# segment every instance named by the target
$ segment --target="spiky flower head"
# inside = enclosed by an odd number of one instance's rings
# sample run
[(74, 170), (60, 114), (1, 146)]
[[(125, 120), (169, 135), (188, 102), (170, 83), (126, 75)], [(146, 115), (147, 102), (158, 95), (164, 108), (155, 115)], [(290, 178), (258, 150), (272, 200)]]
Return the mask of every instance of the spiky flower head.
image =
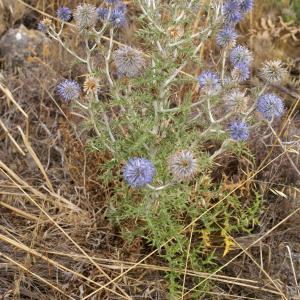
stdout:
[(48, 31), (48, 30), (52, 24), (52, 21), (48, 18), (46, 18), (44, 19), (38, 23), (37, 27), (39, 31), (40, 30), (41, 32), (45, 32), (44, 33)]
[(237, 46), (231, 50), (230, 55), (230, 61), (234, 67), (238, 67), (241, 65), (248, 65), (252, 62), (253, 58), (251, 51), (245, 47), (240, 45)]
[(124, 10), (118, 7), (114, 9), (113, 9), (111, 13), (109, 21), (110, 21), (112, 25), (119, 28), (119, 27), (123, 27), (126, 23), (126, 19), (125, 15)]
[(76, 25), (79, 31), (81, 31), (94, 27), (96, 24), (98, 15), (95, 6), (91, 4), (84, 4), (86, 3), (78, 5), (74, 13), (74, 17)]
[(269, 93), (263, 95), (259, 97), (257, 104), (257, 110), (261, 113), (263, 117), (269, 121), (270, 121), (274, 118), (279, 118), (283, 115), (284, 111), (284, 105), (282, 99), (275, 94), (273, 93)]
[(243, 15), (241, 11), (240, 10), (240, 1), (238, 0), (228, 0), (223, 4), (222, 11), (224, 18), (226, 24), (234, 25), (241, 21), (243, 17)]
[(121, 1), (119, 0), (106, 0), (104, 1), (108, 4), (117, 4)]
[(237, 113), (244, 113), (247, 111), (248, 107), (249, 98), (245, 95), (245, 92), (243, 92), (238, 89), (236, 89), (229, 91), (225, 96), (225, 103), (228, 108), (230, 111), (234, 111)]
[(248, 139), (249, 135), (249, 130), (247, 124), (243, 121), (238, 120), (231, 122), (229, 127), (230, 135), (233, 140), (240, 141), (245, 141)]
[(210, 95), (217, 93), (221, 88), (220, 78), (219, 75), (213, 72), (209, 71), (203, 71), (198, 77), (198, 81), (200, 88), (204, 90), (205, 92), (206, 93)]
[(57, 17), (62, 21), (67, 22), (71, 20), (72, 16), (72, 12), (70, 8), (63, 6), (61, 7), (59, 7), (57, 11)]
[(264, 64), (260, 72), (262, 77), (269, 83), (273, 84), (277, 84), (281, 82), (287, 78), (288, 74), (287, 70), (283, 67), (282, 62), (278, 60), (274, 60), (276, 61), (269, 61), (265, 63)]
[(242, 13), (246, 13), (250, 12), (253, 8), (254, 4), (254, 0), (240, 0), (240, 5), (239, 3), (240, 10)]
[(59, 95), (63, 100), (68, 101), (74, 100), (78, 98), (79, 98), (81, 91), (79, 84), (76, 81), (72, 80), (64, 80), (57, 86), (57, 90)]
[(198, 163), (196, 158), (195, 160), (193, 153), (187, 150), (183, 150), (183, 151), (177, 153), (172, 156), (171, 157), (169, 161), (169, 167), (171, 172), (175, 179), (175, 180), (180, 181), (191, 179), (196, 174), (198, 167)]
[(218, 46), (223, 47), (232, 47), (235, 45), (237, 37), (237, 33), (234, 28), (230, 26), (226, 26), (219, 31), (216, 37), (216, 42)]
[(83, 87), (84, 92), (87, 94), (97, 93), (98, 92), (100, 87), (99, 86), (99, 80), (93, 77), (87, 77), (85, 81)]
[(249, 66), (245, 64), (241, 64), (237, 66), (232, 70), (231, 75), (234, 81), (238, 82), (242, 82), (248, 80), (250, 78), (250, 74), (251, 74)]
[(146, 64), (143, 55), (138, 51), (129, 46), (122, 46), (117, 50), (115, 51), (113, 56), (115, 65), (120, 76), (135, 77), (141, 74)]
[(109, 12), (108, 8), (98, 7), (96, 10), (98, 17), (101, 21), (106, 21), (108, 17), (109, 13)]
[(143, 187), (144, 186), (151, 183), (156, 173), (156, 170), (153, 164), (150, 160), (144, 158), (136, 157), (130, 159), (125, 166), (123, 170), (123, 175), (125, 179), (128, 184), (129, 185), (135, 188)]

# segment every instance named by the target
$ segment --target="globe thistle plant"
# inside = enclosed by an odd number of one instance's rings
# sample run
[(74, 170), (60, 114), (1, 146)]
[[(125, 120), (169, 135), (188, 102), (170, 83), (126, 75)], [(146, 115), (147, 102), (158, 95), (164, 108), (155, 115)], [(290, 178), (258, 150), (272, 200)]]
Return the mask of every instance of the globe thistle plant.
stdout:
[(283, 67), (282, 62), (278, 60), (274, 61), (269, 61), (264, 64), (260, 72), (263, 79), (267, 81), (268, 83), (273, 84), (278, 84), (286, 79), (288, 74), (287, 70)]
[(273, 93), (267, 93), (269, 94), (265, 94), (260, 97), (259, 98), (257, 104), (257, 111), (261, 113), (263, 117), (269, 121), (270, 121), (274, 118), (279, 118), (283, 115), (284, 111), (284, 105), (282, 99), (275, 94)]
[(213, 94), (218, 92), (221, 88), (221, 83), (219, 75), (213, 72), (209, 71), (203, 71), (198, 77), (198, 81), (200, 88), (204, 90), (207, 94)]
[(245, 47), (240, 45), (237, 46), (231, 50), (230, 55), (230, 61), (234, 67), (238, 67), (244, 65), (250, 65), (251, 61), (252, 63), (253, 57), (251, 51)]
[(198, 163), (196, 158), (195, 160), (193, 153), (187, 150), (183, 150), (183, 151), (177, 153), (172, 156), (171, 157), (169, 161), (169, 167), (172, 174), (177, 181), (184, 181), (192, 178), (196, 173), (198, 168)]
[(79, 98), (81, 90), (79, 85), (76, 81), (72, 80), (64, 80), (64, 81), (60, 83), (57, 87), (57, 90), (59, 95), (63, 100), (68, 101), (74, 100), (78, 98)]
[(143, 70), (145, 67), (145, 60), (142, 54), (138, 51), (128, 46), (123, 46), (121, 47), (115, 51), (113, 56), (114, 60), (119, 76), (135, 77), (141, 74)]
[(124, 178), (128, 184), (130, 186), (136, 188), (144, 187), (146, 185), (151, 183), (156, 173), (156, 170), (153, 164), (150, 160), (143, 158), (136, 157), (130, 159), (125, 166), (123, 170), (123, 174)]
[(95, 6), (91, 4), (81, 4), (79, 5), (78, 5), (74, 13), (74, 17), (76, 25), (79, 31), (88, 30), (86, 29), (92, 28), (96, 25), (98, 14)]
[(64, 6), (59, 8), (58, 8), (57, 12), (57, 16), (61, 21), (68, 22), (71, 20), (72, 16), (72, 12), (70, 8)]
[(240, 121), (238, 120), (230, 123), (229, 129), (231, 138), (236, 141), (245, 141), (248, 139), (249, 135), (249, 130), (247, 125), (244, 121)]
[(223, 28), (217, 33), (216, 40), (217, 45), (221, 47), (232, 47), (235, 45), (237, 37), (237, 33), (233, 27), (228, 26)]

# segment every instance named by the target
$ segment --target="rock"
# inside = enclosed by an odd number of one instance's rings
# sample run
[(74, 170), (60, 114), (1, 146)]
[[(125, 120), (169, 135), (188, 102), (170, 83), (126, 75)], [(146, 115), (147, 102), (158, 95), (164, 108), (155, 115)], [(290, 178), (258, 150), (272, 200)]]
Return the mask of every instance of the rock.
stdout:
[(45, 46), (49, 41), (45, 34), (37, 30), (28, 29), (22, 25), (20, 27), (15, 29), (11, 28), (4, 34), (0, 40), (0, 57), (4, 58), (5, 64), (7, 66), (19, 66), (24, 64), (26, 60), (30, 57), (36, 56), (40, 56)]

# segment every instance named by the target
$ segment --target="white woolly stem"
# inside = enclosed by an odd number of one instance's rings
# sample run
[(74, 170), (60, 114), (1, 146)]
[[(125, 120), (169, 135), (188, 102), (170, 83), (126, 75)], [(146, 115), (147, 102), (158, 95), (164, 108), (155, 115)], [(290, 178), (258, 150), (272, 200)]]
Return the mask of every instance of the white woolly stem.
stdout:
[(148, 19), (155, 27), (158, 31), (164, 34), (166, 34), (164, 30), (159, 26), (156, 23), (151, 17), (145, 9), (142, 4), (140, 0), (138, 0), (139, 5), (141, 9), (144, 14)]
[(226, 47), (223, 52), (222, 65), (222, 69), (221, 78), (222, 84), (224, 84), (225, 68), (226, 62), (227, 52)]
[(213, 117), (211, 109), (210, 97), (208, 97), (207, 100), (207, 105), (208, 113), (210, 120), (212, 124), (216, 123), (216, 122)]
[(60, 35), (59, 37), (55, 31), (52, 32), (52, 34), (49, 30), (48, 33), (48, 34), (55, 40), (68, 52), (78, 60), (82, 62), (82, 63), (86, 63), (88, 62), (84, 59), (80, 57), (73, 51), (65, 45), (65, 43), (61, 40)]
[(154, 191), (159, 191), (164, 189), (170, 186), (172, 184), (170, 183), (167, 184), (163, 186), (157, 187), (151, 186), (153, 185), (147, 184), (147, 186), (148, 188)]
[(113, 46), (113, 29), (111, 29), (110, 32), (110, 40), (108, 52), (107, 51), (107, 56), (105, 57), (106, 73), (108, 80), (110, 85), (113, 86), (114, 84), (111, 78), (110, 73), (109, 67), (109, 63), (111, 56), (111, 54)]
[(226, 139), (222, 144), (220, 148), (219, 150), (218, 148), (217, 152), (216, 150), (214, 154), (209, 157), (209, 158), (211, 161), (215, 159), (216, 157), (225, 152), (226, 148), (226, 147), (228, 144), (230, 140), (231, 139)]
[(113, 134), (111, 129), (110, 126), (108, 118), (106, 113), (104, 112), (103, 114), (104, 122), (106, 126), (108, 132), (111, 140), (114, 143), (116, 141)]

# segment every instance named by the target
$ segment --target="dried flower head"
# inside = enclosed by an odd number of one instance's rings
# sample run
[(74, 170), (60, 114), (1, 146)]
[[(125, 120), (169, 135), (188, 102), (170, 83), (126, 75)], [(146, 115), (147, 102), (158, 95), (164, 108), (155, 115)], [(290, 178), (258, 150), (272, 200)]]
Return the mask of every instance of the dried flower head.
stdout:
[(269, 61), (264, 64), (261, 70), (261, 76), (268, 82), (272, 84), (277, 84), (283, 81), (287, 78), (288, 74), (287, 70), (283, 67), (282, 62), (278, 60), (274, 61)]
[(115, 65), (120, 76), (135, 77), (141, 74), (145, 66), (145, 60), (142, 54), (138, 51), (128, 46), (122, 46), (117, 50), (115, 51), (113, 56)]
[(59, 95), (63, 100), (68, 101), (74, 100), (78, 98), (79, 98), (81, 90), (79, 85), (76, 81), (72, 80), (64, 80), (64, 81), (60, 83), (57, 87), (57, 90)]
[(225, 96), (225, 101), (226, 105), (230, 111), (234, 111), (238, 113), (246, 113), (246, 112), (248, 108), (249, 99), (245, 94), (245, 92), (243, 92), (238, 89), (234, 89), (227, 94)]
[(57, 14), (58, 18), (62, 21), (67, 22), (71, 20), (72, 16), (72, 12), (70, 8), (64, 6), (59, 8), (58, 7)]
[(233, 27), (227, 27), (229, 26), (222, 28), (218, 33), (216, 37), (216, 42), (218, 46), (223, 47), (232, 47), (235, 45), (237, 37), (237, 33)]
[(232, 139), (238, 141), (244, 141), (248, 139), (249, 135), (249, 130), (247, 125), (244, 121), (240, 121), (238, 120), (230, 123), (229, 129), (230, 133)]
[(248, 80), (250, 77), (250, 69), (248, 65), (244, 64), (240, 64), (232, 70), (231, 74), (234, 81), (238, 82), (242, 82)]
[(205, 92), (206, 93), (210, 95), (213, 94), (218, 93), (221, 88), (220, 77), (216, 73), (209, 71), (204, 71), (198, 76), (198, 80), (200, 88), (204, 90)]
[(37, 27), (39, 31), (40, 30), (42, 32), (47, 32), (49, 28), (52, 24), (52, 21), (48, 18), (46, 18), (44, 19), (38, 23)]
[(128, 184), (129, 185), (135, 188), (142, 187), (152, 182), (154, 177), (156, 173), (156, 170), (153, 164), (150, 160), (142, 158), (137, 157), (129, 160), (125, 166), (123, 170), (123, 174), (125, 179)]
[(237, 46), (231, 50), (230, 55), (230, 61), (234, 67), (237, 67), (241, 65), (250, 65), (251, 61), (252, 63), (253, 57), (251, 51), (245, 47), (240, 45)]
[(240, 1), (238, 0), (228, 0), (223, 4), (222, 11), (225, 21), (225, 23), (228, 24), (234, 25), (241, 21), (241, 20), (243, 16), (240, 10)]
[(94, 5), (90, 4), (82, 4), (78, 5), (74, 13), (74, 17), (76, 25), (79, 31), (82, 31), (91, 28), (95, 26), (97, 21), (97, 13), (96, 8)]
[(97, 93), (99, 90), (99, 82), (96, 78), (92, 77), (87, 77), (85, 81), (83, 87), (84, 92), (87, 94)]
[(265, 94), (260, 97), (259, 98), (257, 104), (257, 110), (261, 113), (264, 118), (270, 121), (274, 118), (279, 118), (283, 115), (284, 111), (284, 105), (282, 99), (275, 94), (271, 93), (267, 93), (269, 94)]
[(171, 172), (175, 179), (179, 181), (191, 179), (196, 174), (198, 166), (198, 161), (194, 158), (193, 153), (187, 150), (183, 150), (183, 151), (177, 153), (172, 156), (171, 157), (169, 161), (169, 167)]

